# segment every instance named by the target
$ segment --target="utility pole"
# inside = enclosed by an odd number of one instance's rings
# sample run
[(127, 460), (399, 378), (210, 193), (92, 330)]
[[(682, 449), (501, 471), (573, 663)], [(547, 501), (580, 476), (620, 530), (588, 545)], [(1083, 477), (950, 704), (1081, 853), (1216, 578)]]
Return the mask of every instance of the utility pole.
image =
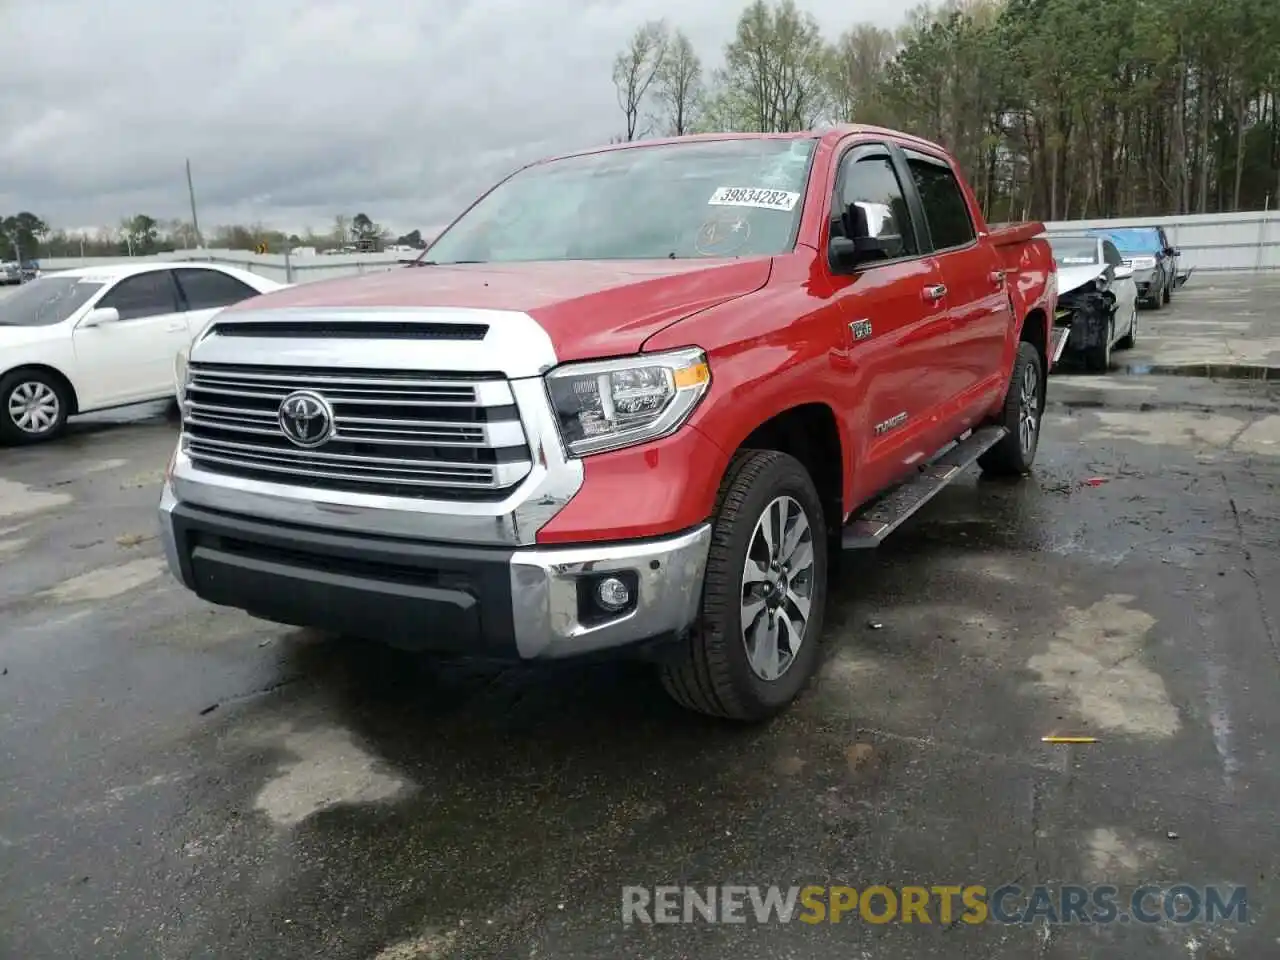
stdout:
[(198, 224), (190, 161), (186, 159), (186, 173), (194, 234), (197, 248), (202, 248), (203, 245)]

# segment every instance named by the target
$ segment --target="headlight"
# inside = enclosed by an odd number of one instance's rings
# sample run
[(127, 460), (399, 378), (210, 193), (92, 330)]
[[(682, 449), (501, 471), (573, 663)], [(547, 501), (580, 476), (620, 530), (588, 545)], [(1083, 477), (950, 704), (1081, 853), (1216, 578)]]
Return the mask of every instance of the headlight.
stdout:
[(185, 401), (187, 389), (189, 382), (189, 373), (188, 360), (189, 348), (184, 348), (176, 354), (174, 364), (174, 376), (176, 397), (180, 405)]
[(576, 456), (607, 451), (657, 439), (673, 432), (685, 422), (707, 390), (712, 378), (703, 350), (686, 348), (674, 351), (609, 360), (568, 364), (545, 375), (550, 398), (567, 451)]

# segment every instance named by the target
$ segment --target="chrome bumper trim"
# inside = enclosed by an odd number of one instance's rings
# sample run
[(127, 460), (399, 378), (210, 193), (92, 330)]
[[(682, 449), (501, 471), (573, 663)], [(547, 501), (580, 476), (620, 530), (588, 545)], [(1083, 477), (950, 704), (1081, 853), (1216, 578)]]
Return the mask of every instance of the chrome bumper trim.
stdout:
[[(511, 561), (512, 604), (517, 645), (521, 659), (556, 659), (630, 644), (664, 635), (682, 633), (696, 620), (701, 600), (702, 583), (711, 541), (711, 524), (704, 524), (680, 535), (642, 543), (614, 543), (517, 551)], [(584, 575), (596, 576), (618, 571), (632, 571), (639, 582), (637, 604), (633, 611), (599, 624), (584, 627), (578, 620), (577, 581)]]

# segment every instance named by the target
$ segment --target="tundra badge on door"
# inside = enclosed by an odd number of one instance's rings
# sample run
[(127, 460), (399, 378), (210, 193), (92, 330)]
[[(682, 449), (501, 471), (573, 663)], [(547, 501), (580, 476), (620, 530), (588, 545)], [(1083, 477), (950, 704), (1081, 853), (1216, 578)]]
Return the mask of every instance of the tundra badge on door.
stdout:
[(906, 412), (900, 412), (892, 417), (875, 425), (874, 432), (876, 436), (880, 436), (901, 425), (906, 422), (908, 416)]

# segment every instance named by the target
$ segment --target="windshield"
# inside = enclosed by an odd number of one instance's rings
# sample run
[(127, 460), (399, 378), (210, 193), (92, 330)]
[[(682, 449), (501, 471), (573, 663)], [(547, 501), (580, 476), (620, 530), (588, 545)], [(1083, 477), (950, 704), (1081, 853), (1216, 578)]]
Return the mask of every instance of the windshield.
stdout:
[(1050, 238), (1050, 243), (1056, 261), (1063, 266), (1093, 265), (1098, 263), (1098, 243), (1096, 239), (1088, 238)]
[(55, 275), (42, 277), (24, 284), (9, 296), (0, 300), (0, 326), (47, 326), (62, 322), (103, 288), (103, 284), (76, 277), (60, 277)]
[(1107, 231), (1103, 234), (1112, 241), (1121, 253), (1141, 253), (1154, 254), (1161, 249), (1161, 245), (1158, 230), (1154, 228), (1125, 228)]
[(728, 257), (777, 254), (793, 249), (815, 140), (738, 139), (643, 146), (561, 159), (528, 167), (499, 185), (468, 211), (428, 248), (423, 260), (432, 263)]

